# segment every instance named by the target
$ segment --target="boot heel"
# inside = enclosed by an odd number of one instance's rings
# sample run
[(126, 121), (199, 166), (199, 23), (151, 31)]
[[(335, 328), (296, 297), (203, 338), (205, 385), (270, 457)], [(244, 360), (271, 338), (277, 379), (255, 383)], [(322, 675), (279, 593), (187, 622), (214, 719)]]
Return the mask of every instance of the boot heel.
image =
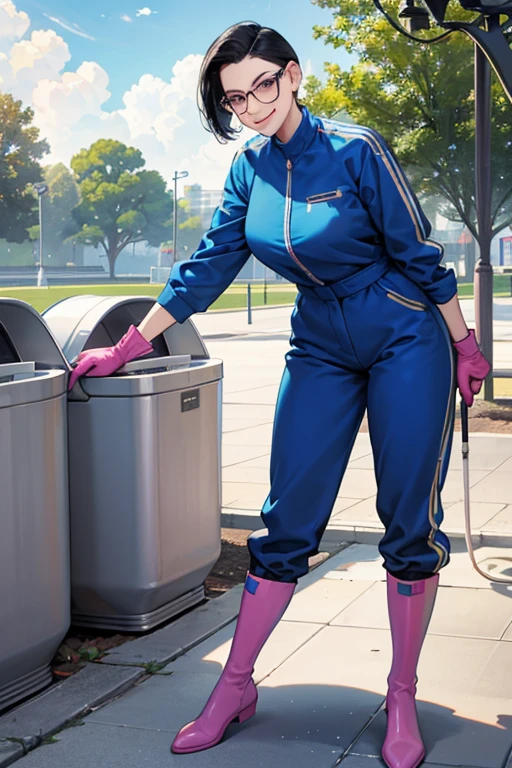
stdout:
[(239, 723), (243, 723), (254, 715), (256, 711), (256, 706), (257, 702), (255, 701), (239, 713), (236, 719)]

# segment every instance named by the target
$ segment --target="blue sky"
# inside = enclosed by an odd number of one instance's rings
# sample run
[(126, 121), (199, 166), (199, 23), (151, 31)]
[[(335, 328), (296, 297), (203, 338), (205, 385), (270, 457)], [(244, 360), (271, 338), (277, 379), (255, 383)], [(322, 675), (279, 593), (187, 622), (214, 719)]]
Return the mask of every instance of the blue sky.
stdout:
[[(351, 58), (342, 51), (312, 38), (312, 29), (315, 24), (328, 25), (332, 20), (332, 11), (314, 6), (306, 0), (225, 0), (215, 3), (210, 0), (172, 0), (135, 4), (127, 0), (91, 0), (71, 6), (69, 0), (58, 0), (48, 3), (26, 0), (17, 3), (18, 10), (26, 10), (36, 27), (54, 29), (69, 45), (72, 55), (67, 69), (72, 69), (85, 60), (96, 60), (109, 74), (113, 96), (107, 105), (110, 109), (121, 107), (121, 96), (142, 74), (149, 72), (163, 79), (168, 79), (174, 62), (190, 53), (204, 54), (213, 40), (231, 24), (244, 20), (251, 20), (275, 28), (289, 40), (304, 65), (310, 58), (315, 74), (323, 78), (323, 61), (338, 61), (347, 65)], [(137, 11), (147, 6), (153, 11), (151, 15), (137, 15)], [(75, 29), (74, 33), (47, 17), (52, 17)], [(123, 16), (132, 18), (131, 22), (121, 20)], [(79, 32), (95, 39), (80, 37)]]
[(288, 39), (297, 52), (305, 73), (312, 72), (323, 80), (323, 62), (336, 61), (347, 69), (352, 61), (341, 49), (337, 50), (312, 37), (313, 24), (327, 25), (332, 22), (332, 12), (314, 6), (307, 0), (222, 0), (216, 4), (209, 0), (178, 1), (148, 0), (135, 5), (129, 0), (89, 0), (79, 3), (62, 0), (43, 2), (35, 0), (0, 0), (0, 90), (7, 90), (34, 108), (36, 125), (51, 144), (52, 152), (45, 162), (61, 161), (68, 165), (73, 154), (98, 138), (116, 138), (142, 150), (148, 167), (157, 168), (168, 181), (175, 168), (187, 166), (191, 181), (202, 183), (205, 188), (220, 188), (237, 145), (217, 146), (200, 125), (195, 104), (195, 90), (201, 58), (213, 40), (232, 23), (249, 19), (275, 28)]

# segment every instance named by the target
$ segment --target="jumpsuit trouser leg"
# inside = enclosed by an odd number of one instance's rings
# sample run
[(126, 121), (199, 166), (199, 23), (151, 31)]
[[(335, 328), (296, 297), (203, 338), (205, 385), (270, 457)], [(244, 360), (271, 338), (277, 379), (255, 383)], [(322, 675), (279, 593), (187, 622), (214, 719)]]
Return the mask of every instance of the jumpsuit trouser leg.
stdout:
[(438, 308), (430, 302), (420, 288), (383, 259), (352, 277), (328, 287), (302, 287), (292, 317), (292, 337), (277, 402), (272, 441), (270, 491), (261, 513), (266, 528), (251, 534), (247, 540), (251, 558), (250, 572), (263, 578), (294, 582), (308, 571), (308, 557), (316, 553), (326, 526), (366, 407), (378, 486), (377, 511), (386, 530), (379, 546), (385, 569), (399, 579), (411, 581), (437, 573), (449, 560), (449, 540), (439, 529), (443, 516), (440, 495), (447, 471), (453, 431), (455, 382), (454, 359), (448, 331)]

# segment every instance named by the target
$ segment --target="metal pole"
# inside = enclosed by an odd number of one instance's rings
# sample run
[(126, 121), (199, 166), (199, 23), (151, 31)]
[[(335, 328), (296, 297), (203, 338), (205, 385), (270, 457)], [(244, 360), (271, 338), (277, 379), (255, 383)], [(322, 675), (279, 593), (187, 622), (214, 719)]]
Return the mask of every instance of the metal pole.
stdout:
[(174, 176), (174, 188), (173, 211), (173, 264), (177, 259), (177, 177), (178, 179), (177, 171), (175, 171)]
[(247, 285), (247, 297), (248, 319), (248, 324), (252, 324), (252, 315), (251, 294), (251, 286), (249, 282)]
[(40, 229), (39, 246), (39, 267), (37, 279), (37, 287), (47, 287), (48, 285), (46, 277), (44, 273), (43, 264), (43, 237), (42, 214), (42, 200), (43, 194), (38, 193), (39, 195), (39, 225)]
[(475, 138), (476, 152), (475, 156), (476, 166), (476, 202), (480, 256), (475, 266), (474, 285), (476, 332), (483, 353), (491, 365), (491, 371), (484, 383), (484, 400), (493, 401), (493, 270), (490, 261), (490, 254), (492, 235), (491, 208), (491, 114), (490, 86), (491, 82), (490, 64), (479, 46), (475, 43), (475, 109), (476, 127)]

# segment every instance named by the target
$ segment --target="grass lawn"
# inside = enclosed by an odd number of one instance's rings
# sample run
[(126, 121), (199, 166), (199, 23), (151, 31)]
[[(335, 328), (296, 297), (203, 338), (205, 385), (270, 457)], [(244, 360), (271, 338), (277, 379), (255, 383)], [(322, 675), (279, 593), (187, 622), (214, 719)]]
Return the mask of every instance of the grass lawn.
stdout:
[[(130, 295), (157, 297), (161, 292), (164, 285), (152, 284), (116, 284), (53, 286), (48, 288), (28, 287), (13, 287), (0, 289), (0, 297), (16, 298), (26, 302), (35, 308), (40, 313), (60, 300), (77, 295), (121, 296)], [(247, 285), (236, 284), (230, 287), (210, 308), (215, 310), (242, 309), (247, 307)], [(295, 285), (273, 285), (267, 286), (267, 305), (293, 304), (297, 291)], [(252, 285), (251, 290), (251, 302), (253, 307), (264, 305), (264, 289), (262, 285)]]
[[(132, 284), (108, 283), (100, 285), (83, 285), (53, 286), (48, 288), (28, 287), (13, 287), (0, 289), (0, 296), (17, 298), (28, 303), (40, 312), (62, 299), (79, 294), (89, 294), (105, 296), (139, 295), (157, 297), (164, 285), (154, 284)], [(212, 310), (241, 309), (247, 308), (247, 284), (237, 283), (230, 286), (218, 300), (211, 305)], [(294, 304), (297, 290), (294, 284), (284, 283), (267, 285), (267, 305)], [(511, 275), (495, 275), (494, 280), (494, 297), (506, 297), (511, 295)], [(251, 299), (253, 307), (264, 306), (264, 285), (251, 285)], [(464, 283), (459, 285), (459, 298), (473, 298), (473, 283)]]

